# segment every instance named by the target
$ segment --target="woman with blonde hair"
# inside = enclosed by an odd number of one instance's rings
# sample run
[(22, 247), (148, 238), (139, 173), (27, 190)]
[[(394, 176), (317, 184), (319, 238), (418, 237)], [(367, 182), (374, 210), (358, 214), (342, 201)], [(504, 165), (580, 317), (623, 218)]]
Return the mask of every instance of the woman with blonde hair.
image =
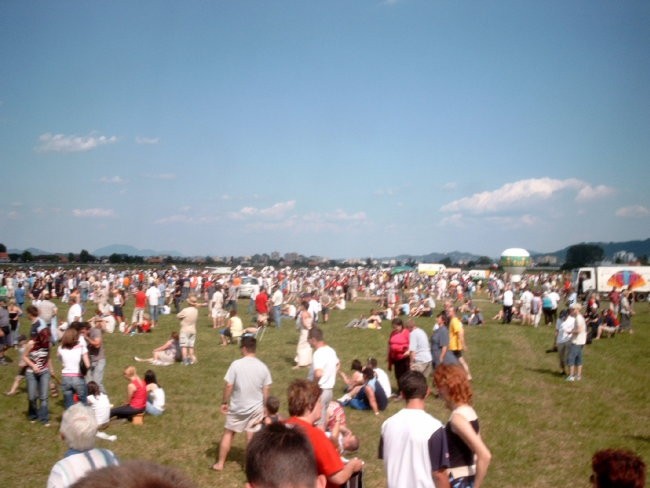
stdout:
[(442, 364), (435, 369), (434, 376), (434, 382), (440, 396), (451, 411), (450, 419), (445, 427), (449, 450), (449, 469), (450, 487), (455, 488), (479, 488), (485, 478), (491, 459), (491, 454), (480, 435), (478, 417), (472, 406), (472, 389), (466, 373), (462, 366)]
[(145, 411), (147, 399), (147, 390), (145, 382), (138, 376), (134, 366), (129, 366), (124, 369), (123, 377), (129, 382), (127, 389), (127, 403), (121, 406), (112, 408), (110, 412), (110, 417), (132, 419), (132, 417)]

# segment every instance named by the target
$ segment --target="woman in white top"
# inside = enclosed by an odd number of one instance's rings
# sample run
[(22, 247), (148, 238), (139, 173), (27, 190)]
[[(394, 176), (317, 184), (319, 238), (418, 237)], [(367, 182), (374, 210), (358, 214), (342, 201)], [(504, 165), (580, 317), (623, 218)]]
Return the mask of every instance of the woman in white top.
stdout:
[(81, 364), (85, 364), (86, 370), (91, 366), (85, 341), (80, 342), (78, 330), (74, 327), (69, 327), (64, 333), (61, 339), (57, 354), (62, 364), (62, 372), (61, 385), (64, 401), (65, 410), (74, 404), (74, 394), (76, 393), (80, 402), (85, 405), (87, 396), (86, 385), (83, 373), (81, 370)]
[(144, 380), (146, 384), (147, 394), (146, 413), (156, 416), (162, 415), (165, 408), (165, 393), (162, 387), (158, 384), (155, 372), (151, 370), (147, 370), (144, 375)]
[(305, 300), (301, 305), (301, 309), (298, 313), (297, 323), (299, 330), (299, 337), (296, 354), (295, 361), (297, 363), (294, 369), (310, 366), (312, 362), (312, 349), (308, 341), (308, 334), (313, 325), (314, 316), (309, 310), (309, 303)]

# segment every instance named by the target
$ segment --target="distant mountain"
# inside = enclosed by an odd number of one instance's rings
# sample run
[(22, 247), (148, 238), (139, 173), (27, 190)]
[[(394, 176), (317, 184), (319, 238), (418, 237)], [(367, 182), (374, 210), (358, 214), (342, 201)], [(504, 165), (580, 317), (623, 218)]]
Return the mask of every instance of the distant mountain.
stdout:
[[(585, 244), (597, 245), (603, 248), (604, 254), (606, 259), (613, 259), (615, 253), (622, 251), (630, 252), (634, 254), (639, 258), (643, 256), (650, 256), (650, 238), (645, 240), (639, 240), (620, 242), (590, 242)], [(397, 256), (393, 258), (381, 258), (381, 260), (394, 259), (404, 262), (412, 260), (419, 262), (427, 262), (432, 263), (439, 262), (448, 257), (452, 263), (474, 261), (476, 261), (482, 256), (465, 252), (454, 251), (447, 253), (433, 252), (423, 255), (411, 255), (405, 254)], [(557, 257), (560, 263), (565, 261), (568, 249), (572, 246), (569, 246), (553, 252), (540, 252), (528, 250), (533, 258), (543, 256), (552, 256)], [(499, 256), (487, 256), (498, 262)]]
[(115, 254), (124, 254), (132, 256), (152, 257), (153, 256), (163, 256), (182, 257), (182, 254), (177, 251), (160, 251), (148, 249), (139, 249), (129, 245), (123, 245), (115, 244), (96, 249), (92, 254), (97, 257), (108, 256)]
[[(638, 258), (645, 256), (650, 256), (650, 238), (643, 240), (639, 240), (620, 242), (589, 242), (583, 244), (588, 244), (600, 246), (603, 250), (606, 259), (613, 259), (615, 253), (622, 251), (632, 252)], [(531, 256), (535, 257), (540, 255), (546, 256), (548, 255), (557, 257), (560, 262), (564, 262), (568, 249), (572, 246), (569, 246), (557, 251), (549, 253), (535, 253), (531, 252)]]
[(38, 256), (47, 255), (53, 254), (51, 252), (42, 250), (37, 248), (29, 248), (21, 250), (15, 249), (9, 249), (7, 250), (8, 254), (21, 254), (26, 251), (30, 253), (34, 256)]

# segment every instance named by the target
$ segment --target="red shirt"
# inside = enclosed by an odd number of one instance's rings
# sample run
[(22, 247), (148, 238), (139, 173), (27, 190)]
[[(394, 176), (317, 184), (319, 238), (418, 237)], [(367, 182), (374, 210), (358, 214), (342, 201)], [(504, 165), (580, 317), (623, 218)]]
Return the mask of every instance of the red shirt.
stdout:
[[(339, 454), (334, 447), (323, 431), (296, 417), (291, 417), (285, 421), (288, 424), (292, 424), (297, 426), (302, 430), (309, 440), (314, 450), (317, 466), (318, 474), (322, 474), (329, 477), (344, 469), (344, 464)], [(333, 484), (328, 481), (326, 486), (332, 488), (341, 486)]]
[(264, 314), (268, 314), (269, 310), (268, 301), (269, 303), (269, 298), (265, 291), (261, 291), (255, 298), (255, 305), (257, 313)]
[(132, 408), (137, 409), (145, 409), (146, 405), (147, 398), (146, 383), (141, 378), (138, 382), (135, 378), (131, 382), (136, 388), (136, 389), (131, 397), (129, 404)]
[(135, 307), (138, 308), (145, 308), (146, 302), (146, 294), (143, 290), (138, 290), (135, 294)]

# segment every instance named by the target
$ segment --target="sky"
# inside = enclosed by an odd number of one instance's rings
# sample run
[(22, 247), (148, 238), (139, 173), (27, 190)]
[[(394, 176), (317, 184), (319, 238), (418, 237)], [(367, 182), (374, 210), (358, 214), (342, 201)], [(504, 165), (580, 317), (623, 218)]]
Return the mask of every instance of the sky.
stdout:
[(650, 238), (650, 1), (445, 1), (431, 0), (261, 1), (67, 0), (55, 1), (0, 1), (0, 241), (11, 249), (39, 248), (51, 252), (79, 252), (119, 244), (201, 257), (295, 252), (332, 258), (374, 257), (459, 251), (495, 257), (508, 247), (548, 253), (579, 242), (632, 240)]

